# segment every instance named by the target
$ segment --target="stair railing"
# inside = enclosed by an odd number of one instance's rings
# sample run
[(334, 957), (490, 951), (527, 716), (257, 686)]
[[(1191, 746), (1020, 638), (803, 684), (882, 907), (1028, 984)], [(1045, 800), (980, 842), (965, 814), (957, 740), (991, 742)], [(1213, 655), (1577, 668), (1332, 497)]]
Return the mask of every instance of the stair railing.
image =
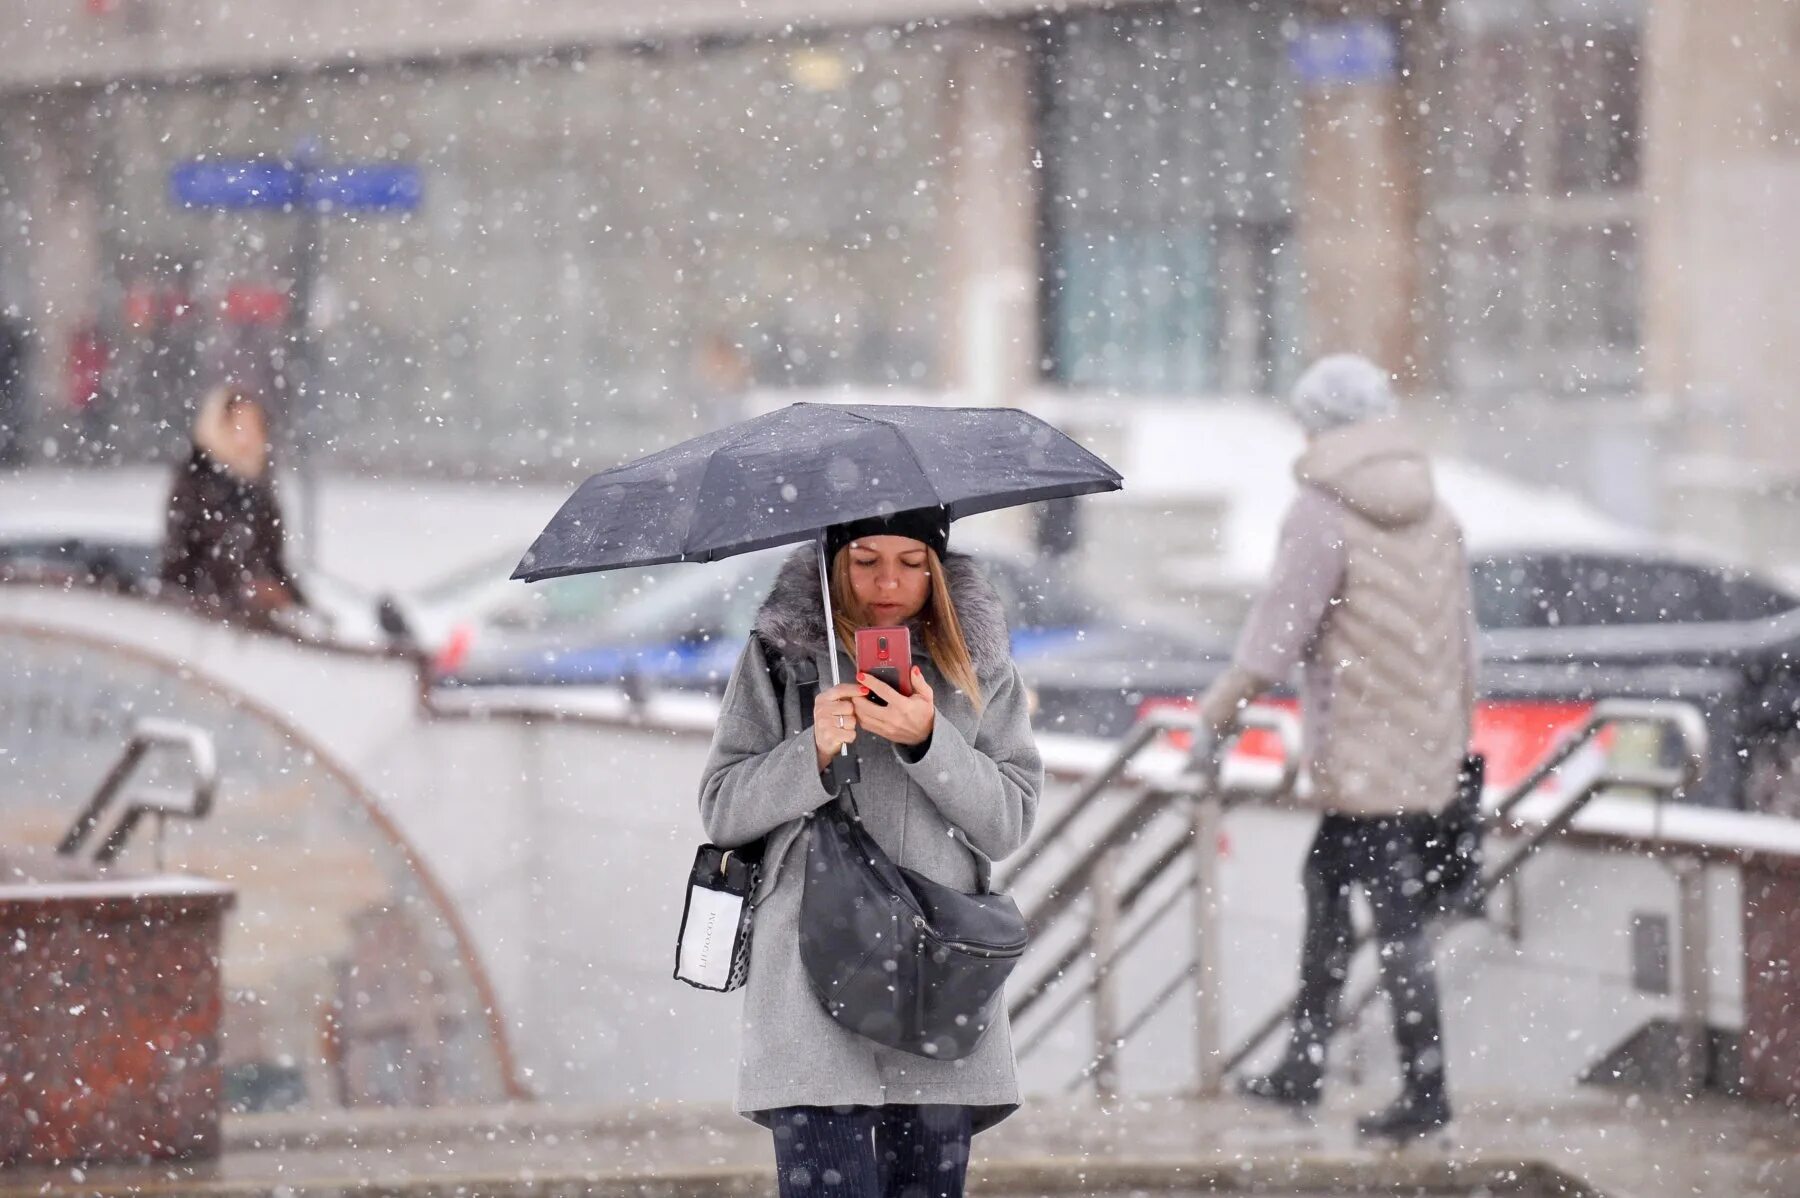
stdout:
[[(1582, 724), (1568, 732), (1533, 770), (1510, 788), (1484, 815), (1484, 824), (1495, 832), (1516, 832), (1521, 837), (1508, 854), (1483, 872), (1483, 886), (1490, 896), (1502, 885), (1516, 885), (1520, 870), (1544, 845), (1563, 834), (1594, 797), (1613, 791), (1645, 792), (1655, 804), (1658, 829), (1664, 805), (1694, 788), (1704, 772), (1708, 735), (1703, 716), (1693, 705), (1675, 701), (1608, 699), (1595, 704)], [(1515, 818), (1521, 805), (1607, 730), (1630, 725), (1660, 727), (1673, 734), (1680, 749), (1679, 760), (1669, 765), (1633, 765), (1609, 761), (1550, 807), (1541, 820), (1526, 824)], [(1223, 1063), (1226, 1075), (1237, 1070), (1287, 1021), (1298, 995), (1291, 995), (1237, 1045)], [(1344, 1027), (1351, 1027), (1379, 994), (1377, 983), (1367, 983), (1345, 1007)], [(1356, 935), (1350, 948), (1353, 955), (1372, 939), (1367, 928)], [(1445, 920), (1441, 917), (1432, 922), (1433, 935), (1441, 933)]]
[[(1093, 1078), (1104, 1093), (1117, 1084), (1112, 1062), (1120, 1042), (1160, 1008), (1191, 976), (1202, 976), (1195, 997), (1202, 1089), (1217, 1089), (1221, 1080), (1221, 1013), (1216, 974), (1191, 964), (1151, 1006), (1122, 1020), (1113, 967), (1187, 895), (1192, 904), (1196, 962), (1213, 960), (1219, 941), (1218, 841), (1223, 814), (1228, 804), (1251, 792), (1264, 797), (1291, 792), (1299, 767), (1299, 726), (1290, 712), (1252, 707), (1204, 760), (1190, 756), (1181, 774), (1158, 785), (1130, 779), (1130, 766), (1166, 734), (1197, 731), (1197, 717), (1187, 712), (1155, 712), (1136, 723), (1106, 762), (1083, 781), (1061, 813), (1008, 868), (1001, 884), (1007, 889), (1039, 870), (1049, 850), (1060, 844), (1111, 794), (1132, 787), (1137, 793), (1049, 883), (1025, 913), (1036, 939), (1072, 915), (1085, 895), (1089, 920), (1057, 958), (1012, 990), (1010, 1013), (1017, 1020), (1058, 989), (1084, 958), (1091, 963), (1082, 985), (1068, 988), (1061, 1001), (1020, 1045), (1019, 1057), (1028, 1056), (1064, 1018), (1091, 997), (1095, 1007), (1093, 1054), (1074, 1086)], [(1252, 789), (1222, 787), (1216, 764), (1247, 731), (1272, 732), (1281, 746), (1280, 770), (1274, 781)], [(1128, 867), (1126, 849), (1175, 803), (1189, 806), (1186, 832), (1145, 860)], [(1169, 894), (1128, 933), (1125, 924), (1154, 886), (1185, 860), (1191, 862), (1188, 885)]]
[[(169, 816), (198, 822), (209, 814), (218, 788), (217, 757), (210, 734), (189, 725), (155, 718), (138, 719), (123, 750), (55, 849), (60, 856), (74, 857), (97, 830), (109, 808), (122, 804), (123, 810), (92, 855), (95, 864), (109, 864), (123, 849), (146, 814), (155, 818), (155, 866), (160, 871), (164, 866), (164, 830)], [(126, 792), (125, 788), (148, 756), (157, 749), (184, 750), (191, 784), (183, 790), (145, 784)]]

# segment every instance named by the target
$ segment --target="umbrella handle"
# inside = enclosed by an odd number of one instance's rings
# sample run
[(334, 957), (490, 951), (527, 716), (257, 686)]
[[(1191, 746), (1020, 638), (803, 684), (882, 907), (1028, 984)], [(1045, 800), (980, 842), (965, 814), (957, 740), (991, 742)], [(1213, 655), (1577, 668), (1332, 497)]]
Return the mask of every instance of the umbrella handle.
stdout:
[[(839, 684), (840, 674), (825, 532), (821, 530), (816, 545), (829, 661), (833, 687)], [(839, 788), (860, 781), (859, 760), (851, 754), (849, 745), (844, 745), (830, 765), (829, 774)]]
[[(840, 676), (834, 615), (832, 601), (825, 530), (821, 530), (816, 543), (823, 610), (832, 686), (840, 685)], [(844, 746), (846, 753), (849, 746)]]

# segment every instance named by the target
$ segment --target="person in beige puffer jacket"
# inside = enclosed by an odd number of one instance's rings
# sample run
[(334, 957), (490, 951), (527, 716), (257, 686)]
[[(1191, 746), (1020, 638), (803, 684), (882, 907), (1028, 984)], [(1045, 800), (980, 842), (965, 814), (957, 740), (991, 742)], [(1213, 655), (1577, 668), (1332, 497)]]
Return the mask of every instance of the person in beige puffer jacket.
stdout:
[(1228, 731), (1243, 706), (1299, 669), (1309, 793), (1324, 814), (1304, 866), (1307, 909), (1299, 994), (1284, 1060), (1268, 1075), (1245, 1080), (1241, 1089), (1252, 1097), (1304, 1108), (1319, 1100), (1326, 1052), (1351, 955), (1350, 887), (1359, 882), (1367, 893), (1381, 948), (1381, 978), (1392, 1008), (1405, 1088), (1395, 1104), (1358, 1124), (1364, 1135), (1400, 1137), (1423, 1134), (1449, 1121), (1437, 988), (1423, 925), (1421, 846), (1455, 793), (1469, 738), (1475, 691), (1475, 640), (1468, 570), (1459, 525), (1436, 495), (1426, 454), (1399, 420), (1387, 374), (1353, 354), (1320, 360), (1301, 377), (1290, 402), (1310, 441), (1294, 470), (1301, 489), (1285, 520), (1272, 578), (1249, 613), (1232, 664), (1199, 701), (1203, 733), (1216, 738)]

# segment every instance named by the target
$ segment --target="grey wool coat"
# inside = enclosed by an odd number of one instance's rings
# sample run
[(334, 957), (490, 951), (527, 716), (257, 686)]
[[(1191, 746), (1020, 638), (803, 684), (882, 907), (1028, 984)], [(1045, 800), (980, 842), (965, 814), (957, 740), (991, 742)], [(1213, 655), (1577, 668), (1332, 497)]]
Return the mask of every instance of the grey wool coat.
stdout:
[[(811, 988), (799, 955), (798, 926), (805, 871), (807, 813), (833, 800), (819, 774), (812, 734), (803, 728), (797, 688), (775, 686), (785, 659), (811, 662), (824, 688), (831, 680), (814, 550), (807, 548), (785, 562), (727, 688), (698, 800), (706, 836), (727, 848), (769, 837), (757, 899), (742, 1020), (742, 1054), (736, 1101), (738, 1111), (766, 1124), (766, 1111), (791, 1106), (946, 1104), (972, 1106), (977, 1131), (1009, 1115), (1019, 1102), (1010, 1029), (1003, 1013), (970, 1055), (958, 1061), (932, 1060), (889, 1049), (855, 1035), (828, 1018)], [(865, 731), (854, 746), (862, 778), (853, 788), (863, 824), (894, 861), (942, 883), (970, 892), (977, 886), (977, 853), (996, 861), (1022, 847), (1032, 827), (1043, 783), (1042, 761), (1029, 726), (1027, 692), (1010, 657), (1008, 632), (998, 595), (973, 560), (954, 554), (945, 559), (950, 588), (982, 691), (983, 707), (949, 685), (915, 639), (914, 655), (936, 697), (935, 729), (922, 754), (903, 750)], [(854, 679), (854, 662), (840, 650), (841, 678)]]

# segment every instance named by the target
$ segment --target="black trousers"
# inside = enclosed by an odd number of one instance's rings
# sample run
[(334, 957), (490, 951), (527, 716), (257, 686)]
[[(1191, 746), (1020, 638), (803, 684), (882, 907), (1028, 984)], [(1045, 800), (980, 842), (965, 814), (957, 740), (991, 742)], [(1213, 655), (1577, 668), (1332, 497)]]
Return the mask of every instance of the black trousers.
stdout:
[(1305, 863), (1306, 925), (1302, 948), (1301, 987), (1294, 1012), (1290, 1059), (1322, 1072), (1352, 954), (1351, 887), (1360, 884), (1367, 894), (1378, 948), (1381, 986), (1391, 1005), (1403, 1078), (1410, 1095), (1425, 1096), (1443, 1092), (1444, 1078), (1440, 1007), (1434, 967), (1424, 933), (1425, 908), (1421, 849), (1436, 820), (1428, 815), (1358, 818), (1329, 814), (1323, 817)]
[(877, 1107), (794, 1107), (771, 1111), (780, 1198), (963, 1198), (972, 1131), (969, 1107), (940, 1105), (886, 1105)]

